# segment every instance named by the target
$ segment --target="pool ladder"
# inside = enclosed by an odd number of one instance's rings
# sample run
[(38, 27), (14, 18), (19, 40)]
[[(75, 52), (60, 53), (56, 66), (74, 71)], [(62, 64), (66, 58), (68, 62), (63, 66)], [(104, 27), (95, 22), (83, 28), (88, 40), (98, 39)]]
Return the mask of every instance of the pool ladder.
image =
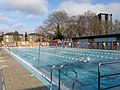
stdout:
[[(59, 65), (58, 71), (58, 90), (60, 90), (61, 86), (61, 77), (60, 73), (61, 75), (61, 70), (65, 67), (67, 66), (68, 67), (72, 70), (75, 75), (75, 80), (73, 82), (72, 86), (72, 90), (74, 90), (74, 86), (77, 80), (78, 76), (77, 77), (77, 72), (68, 64), (64, 64), (60, 66)], [(53, 69), (55, 69), (58, 65), (53, 65), (51, 69), (51, 85), (50, 90), (52, 90), (53, 78), (52, 80), (53, 74)], [(64, 77), (64, 81), (65, 79), (67, 76), (67, 75)], [(67, 70), (66, 73), (67, 74)]]
[(113, 62), (109, 62), (99, 63), (98, 66), (98, 90), (104, 90), (114, 88), (120, 86), (120, 84), (116, 85), (109, 86), (107, 87), (101, 88), (101, 78), (107, 77), (111, 76), (120, 75), (120, 72), (118, 73), (111, 74), (101, 75), (100, 69), (101, 71), (101, 66), (104, 65), (113, 64), (120, 63), (120, 61), (115, 61)]

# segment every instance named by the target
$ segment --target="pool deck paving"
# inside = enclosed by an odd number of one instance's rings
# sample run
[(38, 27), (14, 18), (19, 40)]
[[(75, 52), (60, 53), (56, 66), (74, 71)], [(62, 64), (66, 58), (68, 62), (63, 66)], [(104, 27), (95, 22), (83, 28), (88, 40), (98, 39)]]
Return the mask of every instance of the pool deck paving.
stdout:
[[(3, 85), (4, 83), (5, 90), (49, 90), (42, 82), (35, 77), (26, 69), (18, 62), (12, 57), (3, 49), (1, 49), (0, 52), (0, 67), (2, 67), (2, 72), (1, 70), (0, 74), (2, 73), (3, 75), (4, 81)], [(0, 84), (2, 84), (2, 80), (0, 75)]]

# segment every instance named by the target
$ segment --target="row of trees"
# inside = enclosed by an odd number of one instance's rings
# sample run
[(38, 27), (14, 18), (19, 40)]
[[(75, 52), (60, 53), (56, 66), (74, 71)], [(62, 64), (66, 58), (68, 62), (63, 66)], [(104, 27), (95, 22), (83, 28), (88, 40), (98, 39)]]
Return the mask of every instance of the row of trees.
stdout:
[[(73, 37), (83, 36), (88, 35), (92, 35), (105, 34), (116, 33), (120, 33), (120, 22), (119, 20), (111, 21), (109, 22), (111, 23), (105, 24), (104, 25), (104, 26), (103, 25), (101, 29), (101, 23), (97, 15), (94, 13), (90, 11), (85, 12), (84, 15), (72, 16), (68, 16), (68, 14), (64, 11), (56, 11), (54, 12), (48, 16), (48, 17), (43, 23), (43, 24), (38, 27), (35, 31), (35, 32), (39, 33), (44, 36), (52, 40), (53, 39), (69, 39)], [(103, 29), (107, 29), (106, 28), (103, 27), (109, 27), (111, 28), (107, 28), (108, 29), (107, 30), (103, 30)]]

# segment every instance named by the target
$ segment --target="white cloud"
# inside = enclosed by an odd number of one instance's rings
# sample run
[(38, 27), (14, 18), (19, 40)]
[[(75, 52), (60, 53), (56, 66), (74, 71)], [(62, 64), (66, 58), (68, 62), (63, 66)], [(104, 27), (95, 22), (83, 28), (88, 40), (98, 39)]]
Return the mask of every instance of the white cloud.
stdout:
[(93, 0), (79, 0), (77, 1), (84, 2), (89, 2)]
[(23, 31), (23, 29), (17, 30), (19, 29), (8, 28), (4, 27), (6, 28), (0, 28), (0, 32), (8, 33), (9, 32), (14, 32), (15, 30), (22, 34), (23, 34), (27, 31), (31, 31), (29, 30), (24, 29)]
[(119, 14), (120, 10), (120, 3), (115, 2), (117, 3), (114, 2), (113, 4), (112, 2), (107, 4), (97, 3), (99, 4), (94, 4), (90, 3), (90, 2), (91, 1), (89, 0), (85, 0), (85, 1), (90, 1), (89, 2), (86, 3), (84, 1), (83, 3), (79, 2), (79, 4), (77, 0), (68, 0), (70, 1), (66, 1), (62, 2), (59, 8), (60, 10), (64, 10), (70, 15), (76, 15), (85, 14), (83, 13), (89, 10), (98, 14), (99, 13), (105, 12), (106, 13), (112, 13), (114, 17), (115, 16), (120, 16), (120, 12)]
[(44, 13), (48, 11), (48, 4), (47, 0), (1, 0), (0, 3), (0, 5), (4, 7), (4, 9), (10, 10), (13, 11), (17, 12), (15, 11), (27, 14), (34, 14), (32, 15), (36, 14), (39, 14)]
[(26, 24), (20, 23), (16, 23), (15, 26), (15, 28), (20, 29), (26, 26), (24, 25)]
[(15, 23), (16, 22), (12, 19), (8, 17), (3, 15), (3, 14), (0, 13), (0, 23), (3, 24), (11, 25)]
[(5, 32), (3, 33), (12, 32), (14, 31), (8, 28), (0, 28), (0, 32)]
[(4, 15), (0, 13), (0, 23), (6, 25), (10, 27), (13, 27), (19, 29), (17, 28), (21, 28), (25, 26), (26, 25), (20, 22), (18, 22), (9, 17)]
[(29, 14), (29, 15), (26, 16), (26, 18), (38, 18), (38, 16)]
[(74, 1), (83, 3), (92, 1), (90, 0), (62, 0), (65, 1)]

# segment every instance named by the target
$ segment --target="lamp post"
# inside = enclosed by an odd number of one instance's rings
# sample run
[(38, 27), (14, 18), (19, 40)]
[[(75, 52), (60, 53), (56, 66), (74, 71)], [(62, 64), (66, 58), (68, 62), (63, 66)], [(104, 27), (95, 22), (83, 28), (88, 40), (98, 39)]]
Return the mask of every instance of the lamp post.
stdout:
[(38, 68), (39, 70), (39, 66), (40, 56), (40, 43), (39, 41), (39, 45), (38, 56)]

